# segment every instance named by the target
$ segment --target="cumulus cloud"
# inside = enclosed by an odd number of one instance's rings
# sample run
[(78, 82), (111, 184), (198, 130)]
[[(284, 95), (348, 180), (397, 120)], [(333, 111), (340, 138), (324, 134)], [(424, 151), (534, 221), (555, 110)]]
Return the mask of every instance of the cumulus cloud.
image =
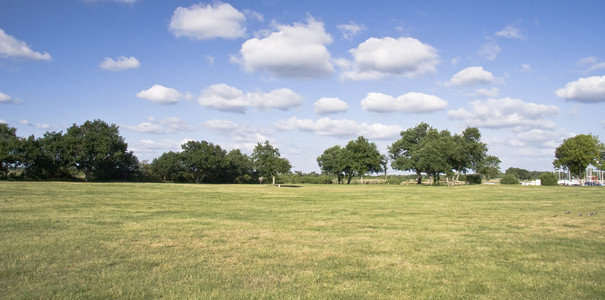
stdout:
[(246, 29), (243, 25), (246, 19), (245, 15), (227, 3), (217, 2), (209, 5), (197, 4), (193, 5), (187, 8), (183, 7), (178, 7), (174, 12), (169, 25), (169, 30), (177, 37), (185, 36), (192, 39), (203, 40), (218, 38), (232, 39), (244, 37), (246, 33)]
[(137, 97), (148, 100), (155, 103), (162, 104), (173, 104), (177, 103), (180, 99), (190, 99), (192, 96), (189, 94), (183, 94), (179, 92), (173, 88), (168, 88), (161, 85), (156, 84), (147, 90), (143, 90), (136, 94)]
[(479, 89), (477, 90), (473, 93), (467, 94), (470, 96), (476, 97), (491, 98), (497, 97), (499, 93), (499, 89), (494, 87), (495, 88), (487, 89)]
[(605, 76), (593, 76), (586, 78), (581, 78), (576, 81), (567, 83), (565, 87), (557, 90), (556, 95), (561, 98), (568, 100), (586, 103), (596, 103), (605, 102)]
[(483, 67), (479, 66), (472, 66), (464, 69), (454, 75), (445, 85), (452, 86), (468, 86), (484, 84), (494, 82), (494, 77), (492, 73), (483, 69)]
[(106, 57), (103, 62), (100, 63), (99, 66), (102, 69), (112, 71), (120, 71), (130, 69), (137, 69), (140, 65), (139, 61), (134, 57), (130, 57), (120, 56), (115, 60), (111, 58)]
[(200, 105), (221, 111), (229, 112), (244, 113), (250, 108), (255, 108), (262, 111), (274, 108), (281, 110), (287, 110), (293, 107), (301, 106), (303, 102), (304, 98), (291, 90), (286, 88), (278, 89), (266, 93), (261, 91), (246, 93), (234, 87), (224, 84), (214, 84), (203, 90), (198, 98), (198, 101)]
[(242, 144), (249, 146), (260, 142), (261, 143), (270, 139), (267, 137), (273, 134), (271, 130), (240, 124), (227, 120), (210, 120), (203, 123), (204, 127), (213, 131), (221, 135), (230, 137), (235, 143)]
[(307, 132), (311, 132), (317, 135), (326, 136), (333, 136), (343, 138), (347, 138), (359, 136), (363, 136), (370, 139), (390, 139), (397, 138), (402, 130), (401, 126), (393, 125), (386, 125), (378, 123), (371, 124), (363, 123), (357, 123), (356, 121), (344, 119), (336, 120), (324, 117), (317, 120), (305, 119), (300, 119), (293, 117), (289, 119), (279, 122), (275, 125), (282, 130), (298, 130)]
[(20, 99), (14, 98), (7, 94), (0, 92), (0, 103), (19, 103), (20, 101)]
[(314, 110), (316, 114), (323, 115), (344, 112), (348, 111), (349, 107), (347, 103), (337, 98), (322, 98), (314, 103)]
[(266, 71), (279, 77), (300, 78), (310, 78), (325, 77), (333, 73), (333, 66), (330, 61), (330, 54), (326, 46), (332, 42), (331, 36), (325, 31), (324, 24), (309, 16), (306, 24), (296, 23), (292, 26), (286, 25), (276, 25), (276, 31), (267, 34), (261, 38), (252, 38), (243, 43), (238, 56), (232, 56), (230, 61), (241, 65), (246, 72)]
[(42, 53), (33, 51), (24, 41), (19, 40), (14, 37), (10, 35), (6, 34), (4, 30), (0, 29), (0, 57), (9, 57), (22, 58), (34, 60), (42, 60), (47, 61), (51, 60), (51, 55), (46, 52)]
[[(389, 37), (383, 38), (371, 38), (360, 44), (357, 48), (349, 50), (353, 57), (353, 61), (348, 64), (350, 68), (344, 71), (342, 75), (342, 79), (357, 80), (374, 80), (381, 79), (388, 76), (403, 76), (411, 78), (415, 78), (434, 73), (439, 60), (436, 49), (429, 45), (425, 44), (414, 38), (407, 37), (403, 37), (396, 39)], [(342, 62), (338, 65), (343, 66), (347, 65)]]
[(122, 125), (125, 129), (137, 132), (145, 133), (162, 134), (167, 134), (184, 131), (192, 131), (193, 129), (190, 125), (176, 117), (170, 118), (166, 118), (158, 120), (150, 117), (147, 122), (143, 122), (137, 125), (132, 126), (128, 125)]
[(368, 29), (365, 25), (352, 22), (348, 23), (350, 24), (343, 24), (337, 25), (337, 27), (341, 32), (343, 34), (343, 38), (347, 40), (351, 40), (353, 36), (354, 36)]
[(554, 128), (555, 124), (549, 118), (559, 113), (559, 107), (552, 105), (547, 105), (525, 102), (519, 99), (506, 98), (497, 99), (489, 99), (485, 101), (477, 101), (471, 102), (472, 109), (470, 112), (463, 108), (449, 111), (448, 118), (461, 120), (471, 126), (490, 128), (517, 127), (521, 126), (526, 127), (547, 128)]
[(447, 107), (448, 102), (436, 96), (414, 92), (407, 93), (396, 98), (392, 96), (380, 93), (370, 92), (361, 102), (362, 106), (364, 110), (381, 113), (397, 112), (414, 113), (427, 113), (441, 110)]
[(504, 29), (501, 30), (496, 33), (497, 36), (512, 39), (518, 39), (523, 40), (521, 39), (526, 39), (526, 37), (519, 28), (511, 25), (507, 25)]

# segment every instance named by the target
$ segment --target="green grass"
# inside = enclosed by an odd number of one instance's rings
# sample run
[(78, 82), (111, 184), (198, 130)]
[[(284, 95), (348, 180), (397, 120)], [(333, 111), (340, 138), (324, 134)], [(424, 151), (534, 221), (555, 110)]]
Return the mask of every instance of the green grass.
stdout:
[[(0, 298), (5, 299), (211, 298), (228, 299), (332, 299), (504, 298), (515, 299), (604, 299), (605, 293), (605, 188), (595, 187), (468, 186), (442, 187), (381, 185), (367, 186), (308, 185), (297, 188), (277, 188), (255, 185), (211, 185), (0, 182)], [(585, 216), (595, 210), (598, 215)]]

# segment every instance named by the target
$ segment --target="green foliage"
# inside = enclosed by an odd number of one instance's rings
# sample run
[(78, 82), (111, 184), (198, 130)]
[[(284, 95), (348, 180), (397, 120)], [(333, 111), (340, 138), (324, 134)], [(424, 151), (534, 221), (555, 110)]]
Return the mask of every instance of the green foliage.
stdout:
[(481, 184), (482, 182), (482, 175), (478, 174), (470, 174), (466, 175), (466, 182), (469, 184)]
[(500, 183), (500, 184), (511, 185), (517, 185), (520, 183), (518, 179), (512, 174), (506, 174), (501, 178)]
[(344, 149), (344, 155), (348, 171), (348, 182), (349, 184), (353, 175), (362, 176), (368, 173), (378, 173), (383, 171), (382, 166), (383, 168), (385, 158), (378, 150), (376, 144), (368, 141), (365, 137), (361, 136), (356, 139), (348, 142)]
[(597, 137), (592, 135), (581, 134), (564, 140), (562, 144), (555, 150), (555, 159), (552, 164), (556, 167), (562, 167), (570, 171), (572, 175), (582, 178), (586, 169), (589, 165), (598, 166), (603, 163), (599, 161), (605, 151), (605, 146), (599, 141)]
[(541, 185), (548, 186), (557, 186), (558, 184), (558, 179), (556, 175), (550, 172), (547, 172), (540, 175)]
[(0, 122), (0, 178), (7, 177), (10, 169), (14, 167), (17, 160), (16, 155), (16, 150), (18, 147), (19, 139), (16, 135), (16, 128), (10, 127), (6, 124)]
[(291, 165), (289, 161), (285, 158), (281, 158), (280, 154), (278, 149), (269, 144), (269, 141), (265, 141), (265, 144), (258, 143), (256, 147), (254, 148), (252, 156), (253, 165), (257, 172), (259, 176), (268, 177), (272, 177), (273, 181), (273, 185), (275, 185), (276, 176), (279, 174), (288, 173), (291, 169)]
[(520, 180), (529, 180), (533, 179), (532, 176), (531, 172), (525, 169), (510, 167), (505, 172), (505, 174), (509, 174)]
[(411, 171), (417, 174), (417, 183), (420, 184), (422, 179), (422, 168), (418, 165), (419, 156), (416, 154), (422, 146), (422, 142), (431, 127), (423, 122), (416, 126), (400, 133), (401, 137), (398, 141), (394, 142), (389, 148), (389, 154), (391, 158), (391, 165), (393, 169), (404, 171)]
[(488, 155), (478, 166), (478, 173), (484, 176), (486, 180), (490, 180), (490, 179), (494, 178), (500, 174), (500, 170), (499, 165), (501, 161), (498, 157), (490, 155)]
[(119, 179), (126, 180), (138, 169), (138, 161), (132, 152), (127, 152), (127, 144), (119, 134), (118, 128), (115, 124), (110, 125), (100, 120), (88, 121), (81, 125), (73, 124), (67, 131), (64, 137), (64, 140), (67, 153), (67, 157), (72, 165), (78, 170), (84, 172), (86, 181), (95, 180), (112, 180)]
[(345, 153), (342, 147), (337, 145), (325, 150), (317, 159), (318, 164), (320, 168), (323, 173), (331, 175), (336, 176), (339, 184), (343, 183), (344, 174), (347, 169), (347, 165), (346, 160)]
[(190, 141), (182, 145), (183, 150), (180, 154), (184, 167), (193, 177), (195, 183), (201, 183), (207, 175), (216, 175), (226, 167), (226, 153), (220, 146), (204, 141), (200, 142), (194, 141)]

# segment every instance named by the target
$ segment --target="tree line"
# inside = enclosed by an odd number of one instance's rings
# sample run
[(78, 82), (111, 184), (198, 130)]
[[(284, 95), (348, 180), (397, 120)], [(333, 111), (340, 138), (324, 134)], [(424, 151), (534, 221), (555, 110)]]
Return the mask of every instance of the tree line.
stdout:
[[(257, 144), (250, 156), (237, 149), (227, 152), (218, 145), (205, 141), (190, 141), (180, 146), (182, 151), (168, 151), (149, 162), (140, 162), (120, 135), (118, 126), (94, 119), (80, 125), (74, 124), (64, 132), (47, 132), (41, 137), (32, 136), (25, 138), (17, 137), (15, 128), (0, 123), (0, 178), (15, 178), (29, 180), (66, 180), (81, 179), (87, 181), (124, 180), (203, 183), (255, 183), (270, 179), (275, 185), (277, 175), (291, 173), (291, 164), (267, 141)], [(481, 133), (476, 127), (469, 127), (459, 134), (453, 134), (446, 130), (438, 130), (425, 123), (421, 123), (414, 127), (401, 132), (400, 138), (388, 147), (388, 153), (382, 154), (374, 143), (362, 136), (350, 141), (345, 146), (335, 145), (325, 150), (316, 160), (324, 176), (331, 176), (339, 183), (350, 183), (354, 177), (359, 177), (362, 183), (364, 175), (385, 173), (390, 163), (392, 169), (414, 173), (418, 185), (428, 176), (436, 186), (444, 180), (448, 183), (458, 181), (462, 174), (468, 182), (475, 183), (500, 176), (499, 160), (496, 156), (488, 155), (487, 145), (481, 141)], [(565, 140), (556, 151), (554, 165), (570, 171), (580, 177), (589, 164), (602, 168), (605, 160), (605, 146), (593, 135), (580, 135)], [(527, 180), (541, 176), (540, 172), (532, 172), (517, 168), (508, 168), (505, 174), (518, 180)], [(326, 178), (312, 174), (315, 182), (332, 182)], [(301, 179), (302, 173), (296, 171), (295, 178)]]
[(322, 171), (337, 177), (339, 183), (343, 183), (345, 178), (349, 184), (353, 176), (362, 176), (368, 173), (378, 173), (386, 170), (389, 158), (393, 169), (415, 173), (418, 185), (422, 183), (423, 173), (432, 178), (433, 184), (439, 185), (443, 175), (448, 183), (457, 181), (460, 175), (473, 171), (488, 179), (498, 175), (500, 161), (496, 156), (487, 155), (487, 145), (480, 141), (481, 135), (477, 128), (470, 127), (460, 134), (452, 134), (447, 130), (440, 131), (423, 122), (415, 127), (401, 132), (398, 140), (388, 147), (388, 156), (380, 154), (375, 144), (362, 137), (351, 141), (343, 147), (337, 145), (327, 149), (316, 159)]

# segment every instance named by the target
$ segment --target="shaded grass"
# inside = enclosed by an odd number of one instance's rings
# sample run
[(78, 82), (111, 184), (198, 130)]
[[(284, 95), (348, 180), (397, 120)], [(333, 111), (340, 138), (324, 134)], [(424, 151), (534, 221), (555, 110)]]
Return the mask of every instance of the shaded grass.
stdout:
[[(552, 299), (605, 298), (602, 280), (605, 276), (605, 192), (604, 188), (483, 186), (437, 187), (413, 186), (341, 186), (333, 185), (303, 186), (297, 189), (251, 185), (116, 184), (0, 182), (0, 295), (4, 298), (80, 298), (95, 299), (118, 298), (297, 298), (306, 299), (329, 298), (363, 299), (372, 298), (533, 298)], [(587, 217), (593, 210), (600, 214)]]

